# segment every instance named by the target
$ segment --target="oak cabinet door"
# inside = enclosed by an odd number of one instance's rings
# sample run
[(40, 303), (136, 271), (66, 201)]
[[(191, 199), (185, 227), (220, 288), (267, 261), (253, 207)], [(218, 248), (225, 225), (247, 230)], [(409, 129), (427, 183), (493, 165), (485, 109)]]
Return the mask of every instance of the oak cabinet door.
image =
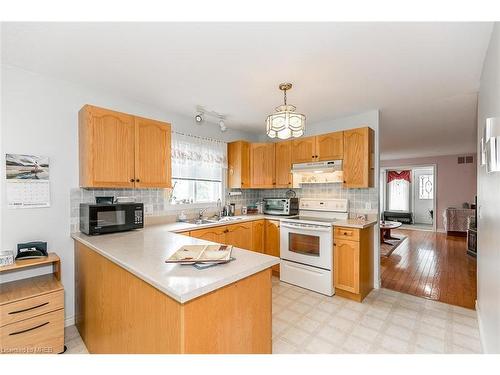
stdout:
[(315, 155), (316, 157), (316, 137), (307, 137), (303, 138), (295, 139), (292, 142), (292, 163), (304, 163), (314, 161), (316, 160)]
[(286, 141), (282, 142), (275, 143), (275, 176), (276, 188), (282, 188), (291, 187), (292, 183), (292, 177), (291, 173), (292, 163), (292, 141)]
[(360, 262), (359, 258), (360, 254), (359, 247), (359, 242), (353, 241), (336, 239), (334, 247), (334, 287), (353, 293), (358, 294), (359, 292), (359, 274)]
[(171, 129), (170, 124), (145, 118), (135, 117), (135, 186), (141, 188), (167, 188), (171, 187)]
[(264, 220), (258, 220), (252, 222), (252, 243), (251, 250), (261, 253), (263, 252), (264, 248)]
[[(279, 258), (280, 256), (280, 222), (275, 220), (265, 220), (264, 247), (264, 253), (270, 255), (275, 256)], [(279, 273), (279, 265), (272, 266), (272, 268), (275, 273)]]
[(275, 143), (252, 143), (250, 146), (250, 160), (251, 182), (251, 186), (254, 188), (273, 188), (275, 185)]
[(318, 156), (316, 159), (320, 161), (331, 160), (338, 160), (343, 159), (344, 148), (343, 139), (343, 131), (338, 131), (340, 132), (335, 132), (316, 136), (316, 153)]
[(368, 127), (353, 129), (344, 131), (344, 153), (343, 166), (344, 186), (351, 188), (366, 188), (374, 186), (374, 131)]
[(252, 227), (250, 222), (246, 223), (228, 225), (225, 234), (225, 244), (234, 246), (235, 247), (250, 250), (252, 246)]
[(237, 188), (239, 189), (250, 188), (250, 146), (248, 142), (242, 141), (228, 142), (228, 188)]
[(87, 105), (82, 108), (79, 114), (80, 172), (80, 187), (134, 187), (135, 172), (134, 167), (134, 147), (135, 139), (134, 120), (133, 116)]
[(226, 226), (217, 227), (204, 229), (195, 230), (190, 232), (191, 237), (193, 237), (213, 242), (220, 243), (225, 243), (225, 232), (228, 228)]

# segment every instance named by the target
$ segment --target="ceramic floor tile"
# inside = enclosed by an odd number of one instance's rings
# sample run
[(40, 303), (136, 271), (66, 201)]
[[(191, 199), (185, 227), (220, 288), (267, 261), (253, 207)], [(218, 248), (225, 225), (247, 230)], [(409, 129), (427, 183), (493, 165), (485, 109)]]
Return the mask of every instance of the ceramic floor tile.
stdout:
[(355, 336), (364, 340), (368, 342), (373, 343), (379, 334), (380, 333), (376, 330), (359, 325), (352, 330), (351, 335)]
[(346, 319), (340, 316), (336, 315), (336, 316), (331, 317), (327, 322), (330, 326), (338, 330), (345, 332), (350, 332), (354, 327), (356, 323), (357, 322), (351, 321), (353, 320)]
[(417, 321), (418, 320), (412, 319), (397, 315), (393, 315), (392, 317), (391, 315), (390, 322), (391, 324), (399, 326), (412, 330), (415, 328)]
[(316, 309), (314, 309), (310, 311), (305, 315), (309, 318), (315, 320), (319, 322), (323, 322), (327, 320), (330, 316), (329, 314), (323, 311)]
[(341, 345), (345, 341), (348, 336), (347, 334), (333, 327), (328, 325), (323, 325), (325, 326), (320, 327), (318, 331), (318, 336), (332, 343), (332, 344)]
[(297, 347), (301, 346), (310, 336), (309, 333), (301, 329), (297, 328), (294, 326), (287, 328), (283, 333), (281, 333), (279, 337), (292, 344), (296, 346)]
[(452, 336), (452, 342), (453, 344), (469, 350), (473, 351), (477, 353), (481, 352), (481, 345), (480, 340), (475, 338), (457, 333), (453, 333)]
[(362, 316), (362, 313), (359, 312), (351, 309), (349, 308), (344, 307), (338, 312), (337, 312), (336, 316), (350, 320), (354, 321), (356, 322), (360, 320)]
[(294, 311), (302, 315), (306, 313), (312, 309), (314, 307), (312, 306), (298, 301), (293, 303), (288, 306), (289, 309)]
[(315, 320), (311, 319), (306, 316), (303, 316), (299, 321), (294, 324), (297, 327), (299, 327), (304, 330), (310, 333), (312, 333), (316, 331), (321, 325), (321, 323)]
[(412, 331), (407, 328), (392, 324), (390, 324), (384, 331), (385, 334), (408, 342), (412, 339), (413, 333), (413, 331)]
[(360, 325), (379, 331), (381, 329), (384, 323), (384, 320), (376, 318), (368, 314), (364, 316), (363, 317), (359, 323), (360, 323)]
[(306, 347), (306, 349), (309, 353), (320, 354), (331, 354), (338, 353), (339, 350), (340, 349), (331, 343), (318, 337), (314, 337), (309, 343)]
[(410, 347), (409, 343), (401, 340), (397, 338), (390, 336), (384, 336), (380, 338), (379, 346), (391, 352), (396, 353), (409, 353), (409, 347)]
[(445, 342), (442, 340), (426, 335), (419, 333), (418, 335), (417, 333), (416, 345), (419, 347), (429, 351), (429, 352), (440, 353), (444, 353), (445, 351)]
[(371, 343), (365, 340), (358, 338), (354, 336), (349, 336), (345, 342), (342, 346), (343, 349), (351, 353), (370, 353)]
[(297, 348), (293, 345), (281, 339), (275, 339), (277, 340), (273, 340), (272, 349), (272, 353), (275, 354), (291, 354), (297, 352)]
[(463, 324), (455, 322), (453, 322), (451, 326), (454, 333), (457, 333), (468, 336), (470, 337), (479, 339), (479, 332), (477, 327), (474, 328), (468, 325)]

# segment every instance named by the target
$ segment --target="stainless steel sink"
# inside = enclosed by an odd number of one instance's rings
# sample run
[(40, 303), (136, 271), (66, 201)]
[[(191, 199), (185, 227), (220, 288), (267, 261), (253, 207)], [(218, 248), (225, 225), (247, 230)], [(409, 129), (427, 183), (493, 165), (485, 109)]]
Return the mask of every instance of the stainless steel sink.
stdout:
[(193, 224), (199, 225), (206, 224), (211, 224), (219, 222), (216, 220), (199, 219), (195, 219), (193, 220), (189, 220), (188, 223)]

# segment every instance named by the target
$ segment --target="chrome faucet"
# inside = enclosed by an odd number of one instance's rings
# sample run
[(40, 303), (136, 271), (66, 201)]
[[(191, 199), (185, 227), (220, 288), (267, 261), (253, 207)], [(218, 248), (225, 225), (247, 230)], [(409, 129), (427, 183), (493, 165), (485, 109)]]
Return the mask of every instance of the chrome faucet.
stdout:
[(203, 220), (203, 216), (204, 212), (208, 209), (207, 208), (203, 208), (199, 210), (199, 213), (198, 220)]

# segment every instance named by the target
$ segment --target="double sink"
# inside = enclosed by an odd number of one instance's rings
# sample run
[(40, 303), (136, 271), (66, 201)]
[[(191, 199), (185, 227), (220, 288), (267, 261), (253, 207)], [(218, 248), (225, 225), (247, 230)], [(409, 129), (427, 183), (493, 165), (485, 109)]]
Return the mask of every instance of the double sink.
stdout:
[(210, 219), (195, 219), (187, 221), (188, 223), (193, 224), (199, 225), (208, 224), (212, 224), (230, 222), (241, 220), (243, 219), (243, 217), (233, 216), (225, 216), (225, 217)]

